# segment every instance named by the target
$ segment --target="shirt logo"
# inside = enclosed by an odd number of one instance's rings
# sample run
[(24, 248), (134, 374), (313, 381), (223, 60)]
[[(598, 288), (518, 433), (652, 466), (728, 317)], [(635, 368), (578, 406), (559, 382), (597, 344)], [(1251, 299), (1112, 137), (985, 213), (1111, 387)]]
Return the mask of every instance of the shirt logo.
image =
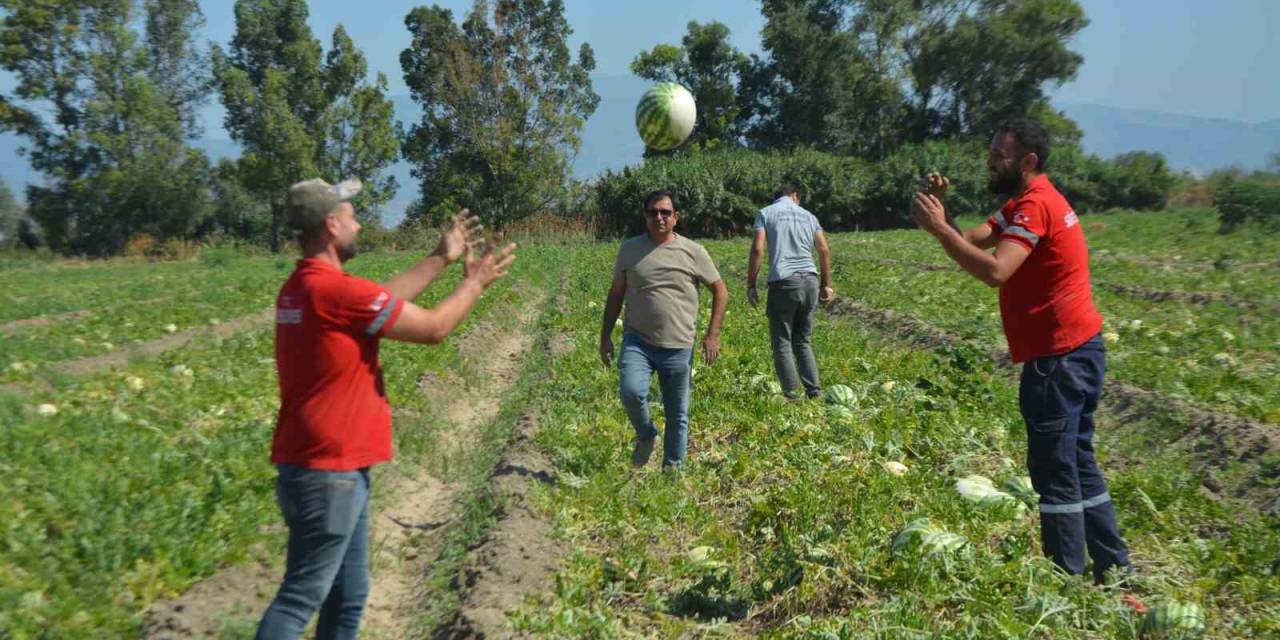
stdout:
[(1068, 212), (1065, 218), (1065, 224), (1066, 228), (1070, 228), (1078, 224), (1079, 220), (1077, 214), (1072, 210)]
[(277, 308), (276, 313), (276, 320), (277, 324), (302, 324), (302, 309)]
[(379, 312), (389, 299), (389, 294), (384, 291), (379, 293), (374, 302), (369, 305), (370, 311)]
[(1031, 221), (1030, 217), (1026, 213), (1020, 212), (1015, 212), (1013, 216), (1013, 224), (1028, 225)]

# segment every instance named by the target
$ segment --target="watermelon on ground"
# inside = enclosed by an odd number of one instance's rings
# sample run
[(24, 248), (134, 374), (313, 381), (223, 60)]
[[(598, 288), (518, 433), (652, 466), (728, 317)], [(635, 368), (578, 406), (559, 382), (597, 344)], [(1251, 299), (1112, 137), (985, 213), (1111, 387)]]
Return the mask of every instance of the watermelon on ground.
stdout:
[(892, 554), (898, 555), (918, 545), (924, 553), (930, 555), (947, 553), (956, 551), (964, 547), (967, 541), (963, 537), (937, 527), (927, 518), (920, 518), (911, 522), (898, 533), (894, 538), (892, 546)]
[(849, 386), (841, 384), (836, 384), (828, 387), (825, 394), (826, 403), (848, 407), (852, 407), (856, 405), (856, 397), (855, 393)]
[(1204, 610), (1198, 604), (1170, 601), (1152, 608), (1145, 617), (1140, 631), (1141, 637), (1156, 640), (1169, 640), (1181, 638), (1198, 638), (1205, 630)]

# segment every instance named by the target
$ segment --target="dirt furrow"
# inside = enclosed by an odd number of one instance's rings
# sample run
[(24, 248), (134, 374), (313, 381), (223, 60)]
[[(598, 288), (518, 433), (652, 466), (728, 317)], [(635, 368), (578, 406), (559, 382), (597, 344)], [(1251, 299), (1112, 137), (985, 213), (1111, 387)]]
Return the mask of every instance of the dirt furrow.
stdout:
[(50, 326), (58, 323), (71, 321), (88, 317), (94, 312), (87, 310), (76, 310), (62, 313), (44, 315), (11, 321), (0, 324), (0, 334), (11, 335), (25, 330)]
[(546, 591), (552, 575), (560, 563), (560, 549), (551, 536), (552, 524), (533, 509), (527, 498), (538, 483), (554, 484), (556, 476), (552, 464), (534, 443), (538, 422), (537, 413), (529, 412), (520, 417), (514, 440), (499, 464), (495, 466), (490, 476), (491, 489), (500, 506), (494, 515), (497, 520), (480, 543), (470, 550), (452, 585), (461, 597), (461, 604), (452, 617), (431, 635), (435, 639), (500, 638), (513, 636), (506, 623), (506, 613), (522, 605), (526, 599)]
[[(431, 636), (436, 639), (491, 638), (517, 637), (507, 625), (507, 613), (549, 589), (553, 574), (561, 564), (563, 550), (552, 537), (552, 523), (538, 513), (530, 502), (530, 495), (538, 484), (555, 484), (556, 474), (552, 462), (535, 442), (540, 416), (535, 408), (529, 408), (520, 416), (503, 456), (490, 472), (489, 485), (499, 507), (492, 514), (496, 521), (480, 542), (470, 549), (452, 584), (462, 601), (451, 618), (437, 628)], [(549, 337), (544, 345), (548, 357), (554, 360), (572, 352), (577, 346), (571, 335), (558, 333)], [(555, 300), (556, 307), (564, 311), (568, 298), (562, 292)], [(562, 277), (561, 290), (566, 285)]]
[(153, 340), (132, 345), (107, 354), (54, 363), (49, 366), (56, 373), (75, 376), (91, 374), (126, 365), (130, 359), (155, 355), (174, 349), (184, 347), (201, 337), (210, 336), (226, 337), (255, 328), (267, 328), (274, 317), (274, 308), (204, 328), (191, 329)]
[[(440, 535), (456, 512), (457, 487), (437, 482), (434, 486), (401, 486), (388, 490), (382, 504), (374, 507), (381, 516), (373, 521), (371, 533), (372, 564), (371, 591), (362, 625), (362, 636), (376, 639), (397, 640), (418, 635), (413, 626), (423, 603), (422, 580), (428, 565), (438, 555)], [(446, 422), (441, 451), (450, 460), (465, 455), (480, 443), (481, 430), (496, 418), (506, 397), (518, 381), (525, 355), (534, 342), (534, 325), (541, 307), (541, 299), (533, 299), (519, 311), (519, 327), (513, 328), (501, 327), (487, 320), (479, 322), (456, 347), (476, 377), (464, 386), (453, 382), (446, 402), (431, 402)], [(441, 389), (434, 389), (428, 397), (440, 397)]]

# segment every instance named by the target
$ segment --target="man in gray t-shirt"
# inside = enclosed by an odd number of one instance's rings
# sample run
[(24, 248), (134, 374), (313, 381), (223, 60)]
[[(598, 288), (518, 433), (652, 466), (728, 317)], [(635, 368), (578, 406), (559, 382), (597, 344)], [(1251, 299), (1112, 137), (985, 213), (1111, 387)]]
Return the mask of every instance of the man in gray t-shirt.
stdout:
[(718, 358), (720, 329), (728, 299), (727, 290), (712, 259), (703, 246), (674, 232), (679, 216), (673, 193), (659, 190), (645, 198), (646, 233), (623, 242), (614, 265), (612, 283), (604, 309), (600, 339), (600, 356), (605, 366), (611, 366), (614, 357), (613, 330), (625, 302), (626, 311), (621, 349), (618, 359), (621, 401), (636, 434), (631, 463), (638, 467), (647, 463), (659, 434), (648, 413), (648, 396), (651, 376), (656, 372), (661, 386), (665, 421), (663, 469), (678, 468), (684, 460), (687, 443), (688, 397), (699, 304), (699, 287), (708, 286), (713, 297), (711, 318), (701, 345), (708, 366)]
[[(790, 398), (798, 397), (797, 387), (803, 386), (807, 397), (817, 397), (821, 392), (816, 361), (811, 346), (812, 316), (819, 302), (828, 303), (835, 295), (830, 286), (830, 250), (817, 218), (799, 205), (799, 192), (791, 183), (785, 183), (778, 188), (775, 202), (758, 213), (754, 226), (755, 235), (749, 256), (748, 275), (748, 300), (754, 308), (758, 303), (756, 284), (766, 243), (769, 255), (769, 266), (767, 310), (775, 369), (785, 395)], [(815, 248), (818, 252), (821, 269), (821, 277), (812, 257)]]

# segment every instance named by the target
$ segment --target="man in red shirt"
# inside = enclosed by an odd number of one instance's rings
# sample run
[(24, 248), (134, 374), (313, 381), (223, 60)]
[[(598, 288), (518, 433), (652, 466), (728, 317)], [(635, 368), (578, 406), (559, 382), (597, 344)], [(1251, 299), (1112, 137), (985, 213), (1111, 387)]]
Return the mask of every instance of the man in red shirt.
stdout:
[[(483, 291), (504, 274), (514, 259), (514, 244), (497, 249), (492, 243), (479, 255), (471, 249), (479, 230), (479, 221), (463, 210), (444, 234), (434, 252), (386, 283), (379, 284), (344, 273), (342, 264), (356, 255), (356, 237), (361, 228), (349, 199), (361, 191), (359, 180), (332, 185), (311, 179), (291, 186), (287, 198), (289, 225), (297, 231), (303, 257), (278, 294), (276, 312), (276, 358), (282, 400), (270, 458), (278, 469), (277, 496), (289, 533), (285, 576), (278, 592), (259, 625), (257, 639), (297, 639), (318, 609), (318, 638), (355, 638), (368, 592), (367, 527), (371, 466), (392, 459), (391, 415), (377, 352), (382, 338), (425, 344), (438, 344), (463, 321)], [(412, 303), (448, 264), (464, 258), (465, 277), (453, 292), (432, 310)]]
[(1013, 361), (1023, 363), (1018, 400), (1027, 430), (1028, 466), (1034, 488), (1039, 495), (1043, 552), (1071, 575), (1085, 573), (1085, 551), (1087, 546), (1095, 579), (1101, 583), (1109, 569), (1116, 568), (1123, 576), (1131, 573), (1128, 550), (1122, 538), (1104, 478), (1094, 459), (1092, 438), (1105, 369), (1105, 351), (1100, 335), (1103, 320), (1093, 304), (1085, 238), (1078, 217), (1044, 172), (1049, 153), (1049, 136), (1036, 122), (1016, 119), (1001, 126), (989, 148), (990, 191), (1011, 198), (987, 223), (962, 233), (950, 222), (941, 199), (950, 183), (944, 176), (930, 175), (928, 189), (914, 196), (911, 213), (920, 226), (936, 237), (948, 255), (970, 274), (993, 287), (998, 287), (1003, 326)]

